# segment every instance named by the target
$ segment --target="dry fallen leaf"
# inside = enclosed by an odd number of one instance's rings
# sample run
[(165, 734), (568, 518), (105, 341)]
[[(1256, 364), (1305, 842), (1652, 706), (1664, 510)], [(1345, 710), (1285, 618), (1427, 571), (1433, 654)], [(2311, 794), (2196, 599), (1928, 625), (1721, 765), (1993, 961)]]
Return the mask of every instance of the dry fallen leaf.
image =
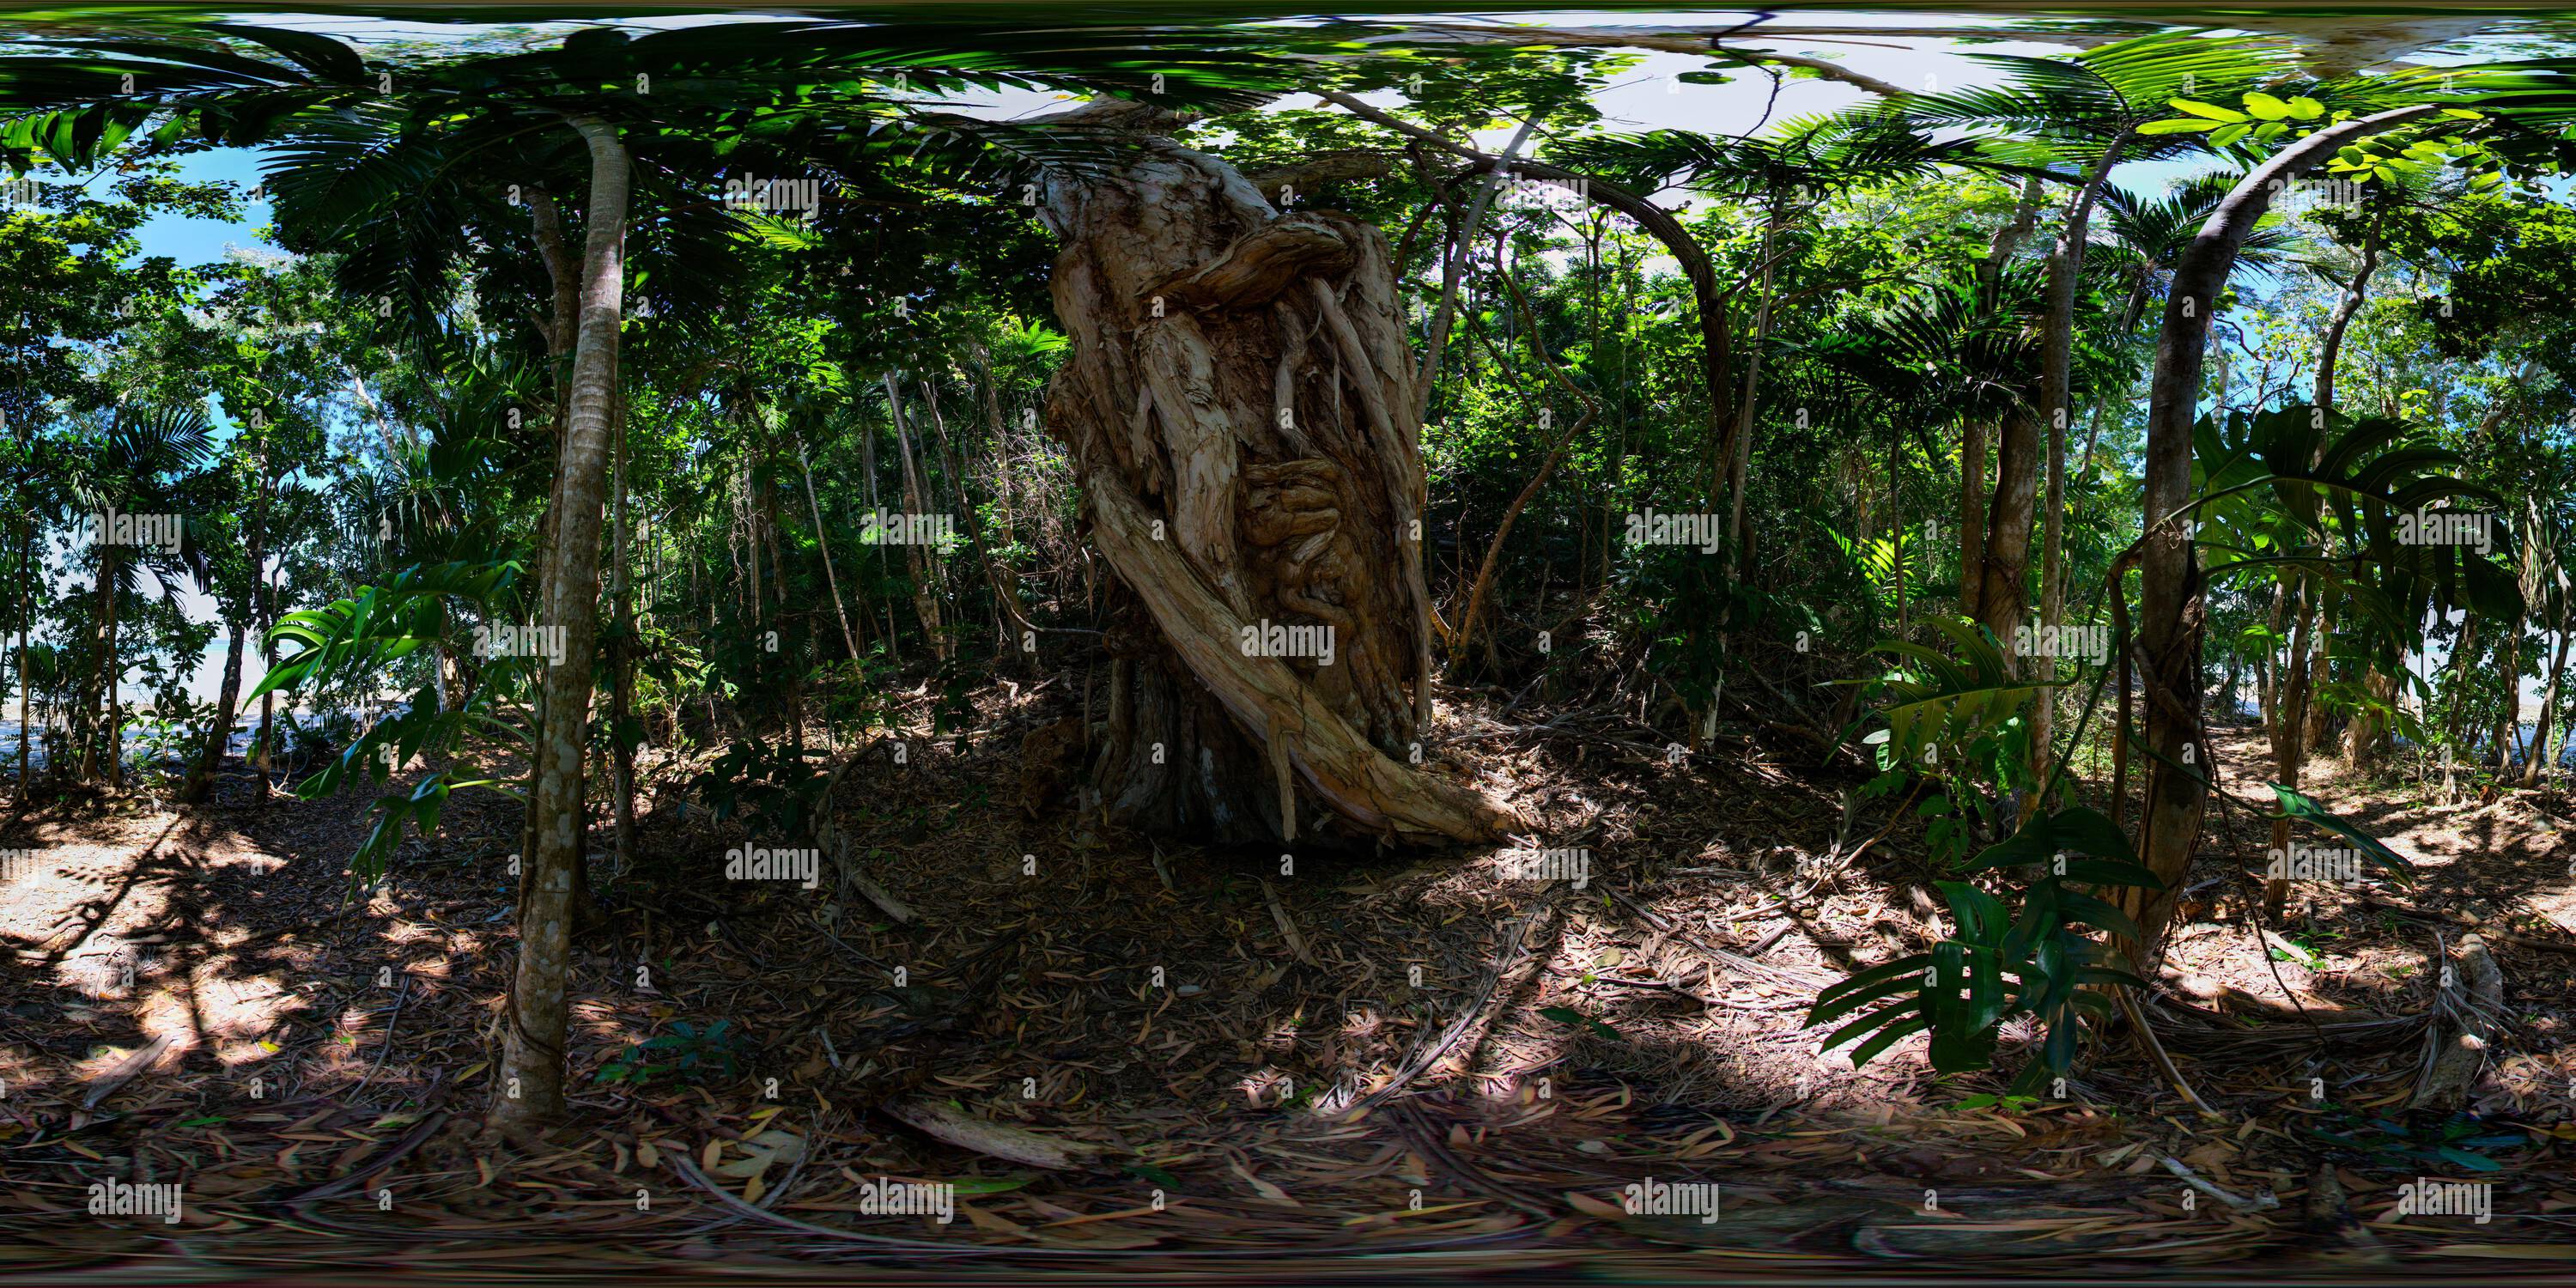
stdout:
[(1594, 1196), (1575, 1191), (1566, 1191), (1563, 1196), (1569, 1204), (1577, 1210), (1593, 1216), (1614, 1220), (1624, 1218), (1627, 1214), (1623, 1208)]

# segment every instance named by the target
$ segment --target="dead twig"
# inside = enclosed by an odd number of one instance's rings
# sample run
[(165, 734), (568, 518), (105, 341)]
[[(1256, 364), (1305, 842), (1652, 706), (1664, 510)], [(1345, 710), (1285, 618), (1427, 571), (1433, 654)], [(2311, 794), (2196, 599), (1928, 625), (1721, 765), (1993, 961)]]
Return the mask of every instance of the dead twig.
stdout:
[(347, 1094), (353, 1097), (366, 1086), (381, 1069), (393, 1046), (398, 1020), (408, 992), (409, 975), (405, 974), (388, 1019), (386, 1031), (380, 1046), (379, 1056), (368, 1072)]
[(2268, 1192), (2262, 1193), (2251, 1199), (2240, 1197), (2200, 1177), (2182, 1162), (2168, 1155), (2159, 1155), (2163, 1166), (2195, 1189), (2211, 1196), (2235, 1211), (2242, 1212), (2277, 1209), (2281, 1206), (2278, 1197)]

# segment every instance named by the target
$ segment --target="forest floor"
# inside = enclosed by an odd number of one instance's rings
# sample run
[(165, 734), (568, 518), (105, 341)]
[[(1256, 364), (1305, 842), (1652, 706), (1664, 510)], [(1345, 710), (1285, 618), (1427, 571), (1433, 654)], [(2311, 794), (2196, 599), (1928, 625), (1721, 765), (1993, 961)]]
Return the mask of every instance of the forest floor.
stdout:
[[(693, 761), (650, 758), (634, 864), (593, 858), (596, 922), (576, 943), (569, 1127), (533, 1154), (479, 1132), (515, 950), (509, 877), (519, 807), (489, 792), (453, 798), (435, 840), (407, 842), (383, 886), (349, 899), (345, 860), (367, 827), (363, 796), (262, 799), (247, 770), (227, 775), (211, 805), (173, 814), (143, 796), (42, 805), (8, 823), (0, 939), (0, 1274), (252, 1276), (387, 1257), (448, 1272), (636, 1272), (688, 1258), (716, 1274), (865, 1259), (885, 1274), (1138, 1274), (1142, 1257), (1210, 1276), (1310, 1274), (1412, 1254), (1539, 1277), (1613, 1260), (1638, 1272), (2112, 1274), (2261, 1262), (2336, 1277), (2436, 1264), (2492, 1278), (2576, 1261), (2575, 851), (2549, 797), (2432, 808), (2414, 787), (2321, 769), (2308, 786), (2416, 865), (2414, 887), (2299, 885), (2276, 942), (2255, 926), (2268, 794), (2259, 733), (2223, 730), (2219, 760), (2238, 809), (2211, 820), (2153, 1009), (2156, 1030), (2210, 1113), (2197, 1113), (2126, 1035), (2087, 1049), (2063, 1100), (1970, 1107), (2004, 1080), (1934, 1076), (1914, 1038), (1857, 1071), (1803, 1022), (1817, 988), (1941, 933), (1916, 820), (1843, 805), (1857, 772), (1818, 765), (1815, 745), (1725, 726), (1717, 750), (1669, 764), (1647, 728), (1595, 708), (1539, 712), (1464, 693), (1444, 713), (1454, 766), (1540, 822), (1525, 844), (1583, 854), (1582, 883), (1521, 879), (1505, 849), (1412, 858), (1186, 847), (1105, 831), (1064, 803), (1084, 723), (1068, 684), (982, 692), (972, 732), (859, 749), (833, 800), (858, 881), (823, 863), (820, 886), (716, 878), (743, 833), (679, 799)], [(2466, 1105), (2407, 1109), (2441, 1028), (2430, 954), (2475, 929), (2494, 952), (2506, 1002)], [(2401, 1212), (2401, 1188), (2421, 1177), (2491, 1183), (2492, 1219)], [(184, 1183), (178, 1220), (88, 1214), (92, 1183)], [(1720, 1183), (1721, 1214), (1632, 1215), (1622, 1197), (1644, 1184)], [(886, 1179), (952, 1185), (953, 1220), (876, 1213)]]

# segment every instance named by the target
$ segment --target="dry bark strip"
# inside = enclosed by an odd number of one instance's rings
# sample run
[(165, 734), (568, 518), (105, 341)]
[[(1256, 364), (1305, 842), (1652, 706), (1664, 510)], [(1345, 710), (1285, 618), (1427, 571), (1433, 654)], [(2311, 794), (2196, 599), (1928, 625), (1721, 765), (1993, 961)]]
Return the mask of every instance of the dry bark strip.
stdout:
[(1506, 805), (1407, 768), (1368, 742), (1280, 659), (1246, 655), (1235, 643), (1243, 623), (1197, 575), (1173, 543), (1152, 538), (1153, 520), (1115, 478), (1096, 477), (1087, 484), (1097, 538), (1173, 644), (1183, 664), (1243, 727), (1264, 739), (1283, 742), (1300, 780), (1361, 829), (1412, 841), (1438, 839), (1487, 840), (1524, 823)]
[(165, 1034), (157, 1037), (145, 1047), (139, 1049), (97, 1078), (80, 1105), (84, 1111), (94, 1110), (111, 1094), (151, 1067), (176, 1042), (172, 1036)]
[(1059, 1170), (1075, 1167), (1083, 1155), (1100, 1152), (1102, 1146), (1059, 1138), (967, 1116), (934, 1100), (925, 1098), (881, 1107), (890, 1116), (946, 1144), (1021, 1165)]
[(2504, 1006), (2502, 972), (2480, 934), (2469, 934), (2459, 943), (2460, 963), (2456, 969), (2449, 965), (2447, 954), (2437, 951), (2443, 979), (2436, 997), (2432, 1026), (2427, 1029), (2427, 1041), (2435, 1041), (2443, 1020), (2448, 1020), (2455, 1033), (2436, 1051), (2410, 1103), (2410, 1108), (2453, 1107), (2465, 1102), (2487, 1058), (2487, 1047)]

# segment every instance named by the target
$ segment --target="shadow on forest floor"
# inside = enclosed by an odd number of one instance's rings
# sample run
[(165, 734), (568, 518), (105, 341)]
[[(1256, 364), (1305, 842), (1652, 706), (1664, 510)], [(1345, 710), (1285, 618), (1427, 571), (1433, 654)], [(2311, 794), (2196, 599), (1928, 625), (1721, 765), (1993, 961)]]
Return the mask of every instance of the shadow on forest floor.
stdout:
[[(632, 869), (593, 857), (596, 922), (576, 943), (570, 1059), (574, 1122), (547, 1153), (512, 1153), (478, 1132), (514, 950), (509, 870), (520, 810), (489, 791), (453, 799), (436, 839), (407, 842), (384, 886), (350, 898), (343, 863), (365, 828), (364, 796), (263, 802), (242, 772), (192, 814), (33, 811), (0, 844), (29, 853), (0, 904), (2, 1223), (23, 1232), (0, 1271), (129, 1256), (143, 1219), (88, 1214), (93, 1182), (183, 1182), (187, 1207), (154, 1256), (315, 1266), (442, 1245), (446, 1264), (506, 1268), (541, 1249), (563, 1270), (744, 1257), (1102, 1269), (1148, 1253), (1207, 1269), (1419, 1251), (1540, 1275), (1590, 1260), (1740, 1273), (1906, 1263), (2038, 1272), (2297, 1258), (2322, 1273), (2355, 1273), (2423, 1256), (2561, 1257), (2576, 1205), (2562, 1178), (2576, 1129), (2568, 1122), (2569, 848), (2528, 799), (2442, 811), (2336, 776), (2316, 789), (2419, 867), (2416, 889), (2300, 887), (2275, 949), (2246, 920), (2262, 858), (2260, 738), (2228, 730), (2219, 752), (2244, 811), (2211, 825), (2166, 965), (2164, 1013), (2202, 1023), (2175, 1050), (2220, 1121), (2200, 1121), (2123, 1038), (2088, 1052), (2067, 1096), (2008, 1114), (1959, 1104), (2002, 1080), (1933, 1076), (1916, 1037), (1859, 1071), (1802, 1025), (1816, 988), (1940, 933), (1914, 822), (1791, 908), (1775, 904), (1845, 838), (1844, 776), (1742, 734), (1678, 765), (1638, 753), (1633, 731), (1561, 715), (1471, 746), (1457, 767), (1541, 820), (1531, 840), (1588, 856), (1584, 882), (1517, 880), (1500, 849), (1412, 859), (1188, 847), (1098, 830), (1018, 756), (1031, 730), (1063, 729), (1075, 704), (1039, 689), (980, 694), (978, 733), (871, 749), (834, 800), (859, 869), (910, 914), (905, 921), (825, 871), (821, 888), (720, 879), (727, 849), (753, 841), (667, 790), (695, 764), (658, 759)], [(2456, 940), (2468, 918), (2495, 939), (2510, 1012), (2469, 1118), (2407, 1120), (2434, 931)], [(2494, 1223), (2396, 1214), (2400, 1186), (2420, 1175), (2494, 1180)], [(1628, 1185), (1722, 1183), (1722, 1219), (1631, 1214)], [(885, 1179), (953, 1184), (954, 1222), (875, 1214)], [(2294, 1012), (2393, 1020), (2382, 1041), (2319, 1040)], [(1448, 717), (1489, 727), (1490, 703), (1464, 698)], [(2166, 1159), (2248, 1207), (2186, 1188)]]

